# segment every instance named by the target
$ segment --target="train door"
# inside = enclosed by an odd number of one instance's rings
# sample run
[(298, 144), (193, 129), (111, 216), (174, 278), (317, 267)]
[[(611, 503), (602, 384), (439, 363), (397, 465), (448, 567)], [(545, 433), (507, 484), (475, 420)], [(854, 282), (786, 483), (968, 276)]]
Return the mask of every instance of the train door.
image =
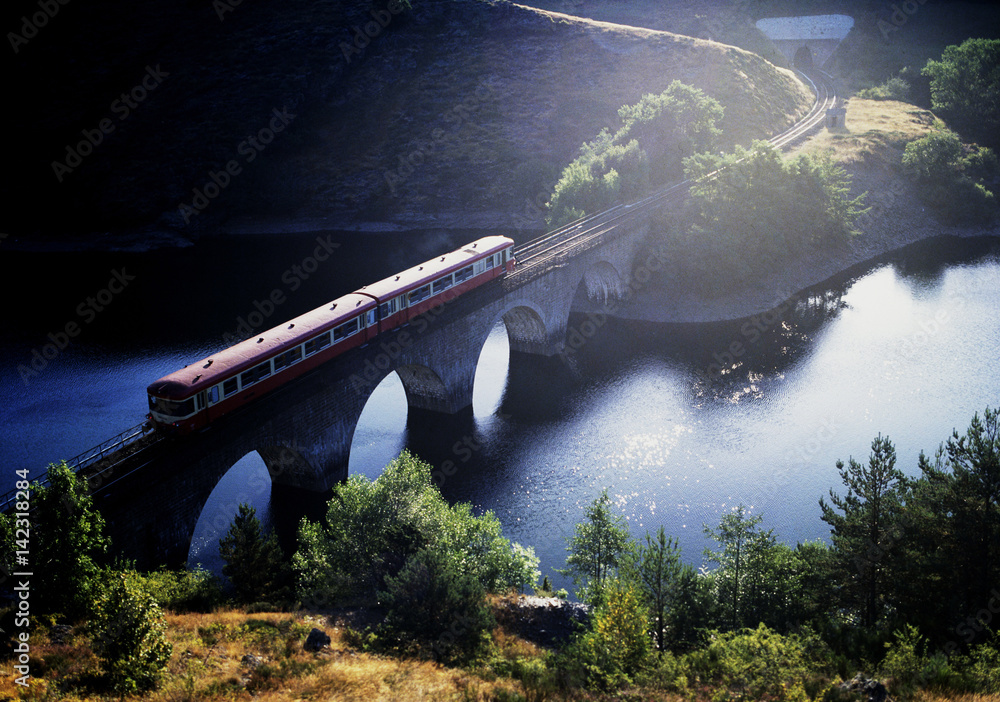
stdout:
[(207, 418), (205, 414), (201, 414), (206, 408), (206, 391), (201, 391), (195, 397), (195, 414), (192, 420), (192, 424), (193, 428), (197, 428), (203, 425), (207, 424)]
[(367, 312), (366, 317), (366, 323), (365, 342), (369, 341), (379, 333), (378, 322), (378, 311), (376, 307)]

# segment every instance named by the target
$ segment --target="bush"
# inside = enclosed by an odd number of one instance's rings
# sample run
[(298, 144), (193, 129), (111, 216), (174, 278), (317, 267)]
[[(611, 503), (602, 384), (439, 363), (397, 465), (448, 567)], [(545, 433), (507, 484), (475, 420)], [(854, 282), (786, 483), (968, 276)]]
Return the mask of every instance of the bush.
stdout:
[(566, 167), (556, 185), (549, 204), (549, 225), (558, 226), (609, 207), (617, 202), (635, 200), (647, 193), (651, 188), (681, 179), (684, 158), (700, 151), (713, 149), (721, 132), (716, 125), (723, 117), (723, 107), (697, 88), (675, 81), (659, 95), (647, 94), (636, 104), (622, 106), (619, 110), (620, 127), (614, 134), (604, 129), (593, 142), (583, 144), (579, 157)]
[(672, 244), (683, 247), (684, 257), (665, 271), (664, 276), (690, 281), (691, 286), (709, 295), (742, 288), (767, 275), (787, 261), (819, 247), (835, 247), (848, 241), (856, 233), (855, 222), (866, 210), (863, 206), (864, 195), (850, 198), (850, 176), (827, 156), (803, 155), (786, 161), (768, 142), (755, 141), (749, 150), (737, 147), (734, 153), (724, 158), (703, 152), (685, 160), (685, 177), (697, 181), (692, 187), (689, 209), (690, 225), (674, 231)]
[(502, 536), (500, 522), (491, 511), (476, 517), (467, 502), (450, 507), (433, 484), (430, 466), (406, 451), (388, 465), (381, 476), (373, 482), (362, 476), (354, 476), (334, 489), (334, 497), (328, 502), (325, 525), (303, 519), (299, 529), (299, 549), (292, 559), (298, 578), (298, 592), (305, 604), (327, 605), (351, 598), (368, 598), (390, 578), (398, 573), (410, 557), (425, 548), (431, 548), (450, 561), (455, 570), (474, 577), (485, 591), (498, 592), (535, 584), (538, 560), (531, 549), (514, 544)]
[(136, 577), (141, 579), (143, 587), (151, 594), (161, 608), (178, 613), (191, 612), (211, 612), (225, 600), (220, 581), (209, 572), (199, 567), (192, 569), (166, 570), (150, 572)]
[(877, 100), (888, 100), (905, 101), (909, 99), (910, 89), (911, 87), (908, 81), (900, 77), (893, 77), (881, 85), (860, 90), (857, 94), (858, 98)]
[(89, 625), (94, 651), (101, 662), (105, 676), (114, 690), (124, 695), (155, 688), (171, 655), (172, 647), (165, 637), (166, 623), (157, 601), (141, 587), (141, 579), (133, 572), (114, 573), (94, 604), (94, 610)]
[(967, 657), (963, 660), (967, 685), (975, 692), (986, 694), (995, 694), (1000, 693), (1000, 651), (992, 644), (981, 644), (972, 649)]
[(795, 635), (783, 636), (761, 625), (756, 629), (713, 636), (709, 647), (688, 654), (685, 658), (692, 672), (702, 679), (713, 682), (738, 700), (806, 700), (805, 685), (809, 679), (810, 661), (802, 640)]
[(917, 183), (919, 196), (926, 204), (940, 212), (946, 220), (958, 223), (977, 223), (990, 221), (996, 215), (996, 200), (993, 193), (985, 187), (984, 181), (993, 179), (998, 170), (996, 157), (990, 149), (963, 144), (957, 134), (949, 130), (939, 130), (906, 144), (902, 162), (905, 172)]
[(649, 616), (641, 593), (635, 584), (613, 578), (605, 584), (601, 603), (594, 611), (587, 628), (567, 649), (566, 655), (581, 667), (589, 685), (603, 689), (614, 689), (631, 684), (634, 677), (650, 663), (653, 646), (648, 630)]
[(424, 549), (413, 555), (398, 576), (386, 577), (386, 590), (379, 592), (379, 602), (386, 608), (386, 619), (375, 632), (379, 647), (403, 651), (429, 653), (434, 659), (449, 662), (467, 661), (479, 653), (495, 623), (492, 613), (486, 603), (484, 590), (476, 579), (458, 570), (447, 557), (434, 549)]

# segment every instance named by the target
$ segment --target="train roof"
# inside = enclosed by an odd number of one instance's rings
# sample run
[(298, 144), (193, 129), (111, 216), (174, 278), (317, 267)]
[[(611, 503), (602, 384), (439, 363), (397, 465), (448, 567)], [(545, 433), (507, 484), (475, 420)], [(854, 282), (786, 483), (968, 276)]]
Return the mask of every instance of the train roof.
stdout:
[(149, 394), (162, 398), (176, 400), (185, 399), (263, 361), (272, 356), (299, 345), (316, 335), (375, 307), (376, 303), (369, 297), (355, 293), (350, 293), (270, 329), (256, 334), (248, 339), (170, 374), (150, 384), (147, 389)]
[(381, 302), (391, 299), (404, 292), (430, 282), (450, 271), (460, 269), (472, 261), (513, 245), (513, 240), (503, 236), (495, 235), (481, 238), (449, 253), (415, 266), (400, 273), (363, 287), (358, 291), (375, 297)]

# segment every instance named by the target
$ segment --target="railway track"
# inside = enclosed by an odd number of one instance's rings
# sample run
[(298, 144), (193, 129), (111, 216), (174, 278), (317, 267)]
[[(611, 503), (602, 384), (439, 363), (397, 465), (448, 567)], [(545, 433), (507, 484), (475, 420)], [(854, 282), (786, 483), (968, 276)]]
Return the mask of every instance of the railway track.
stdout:
[[(513, 276), (515, 280), (546, 269), (559, 258), (577, 253), (601, 242), (621, 224), (632, 220), (666, 204), (683, 202), (693, 181), (685, 180), (661, 189), (642, 199), (626, 204), (620, 204), (601, 212), (585, 216), (517, 247), (515, 251), (518, 267)], [(808, 133), (824, 120), (827, 110), (836, 106), (837, 100), (832, 76), (822, 71), (814, 71), (815, 81), (804, 73), (799, 73), (812, 87), (816, 95), (816, 100), (806, 116), (787, 130), (769, 139), (770, 144), (779, 149), (789, 146)], [(713, 172), (702, 178), (713, 178), (719, 172)]]

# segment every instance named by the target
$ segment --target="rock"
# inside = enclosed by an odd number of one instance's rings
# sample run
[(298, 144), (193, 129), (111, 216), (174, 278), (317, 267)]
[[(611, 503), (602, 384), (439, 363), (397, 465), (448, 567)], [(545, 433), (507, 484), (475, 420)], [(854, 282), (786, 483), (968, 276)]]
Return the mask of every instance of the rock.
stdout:
[(254, 670), (264, 663), (264, 659), (253, 654), (245, 654), (241, 660), (241, 665), (250, 669), (250, 670)]
[(65, 644), (72, 634), (72, 627), (65, 625), (54, 625), (49, 632), (49, 639), (51, 644), (60, 645)]
[(882, 683), (876, 680), (866, 678), (863, 674), (859, 673), (850, 681), (842, 682), (839, 687), (846, 691), (861, 693), (867, 695), (868, 702), (884, 702), (888, 697), (888, 690)]
[(329, 646), (331, 642), (331, 638), (323, 631), (317, 628), (313, 628), (310, 632), (306, 640), (303, 645), (304, 649), (308, 651), (318, 651), (323, 648)]

